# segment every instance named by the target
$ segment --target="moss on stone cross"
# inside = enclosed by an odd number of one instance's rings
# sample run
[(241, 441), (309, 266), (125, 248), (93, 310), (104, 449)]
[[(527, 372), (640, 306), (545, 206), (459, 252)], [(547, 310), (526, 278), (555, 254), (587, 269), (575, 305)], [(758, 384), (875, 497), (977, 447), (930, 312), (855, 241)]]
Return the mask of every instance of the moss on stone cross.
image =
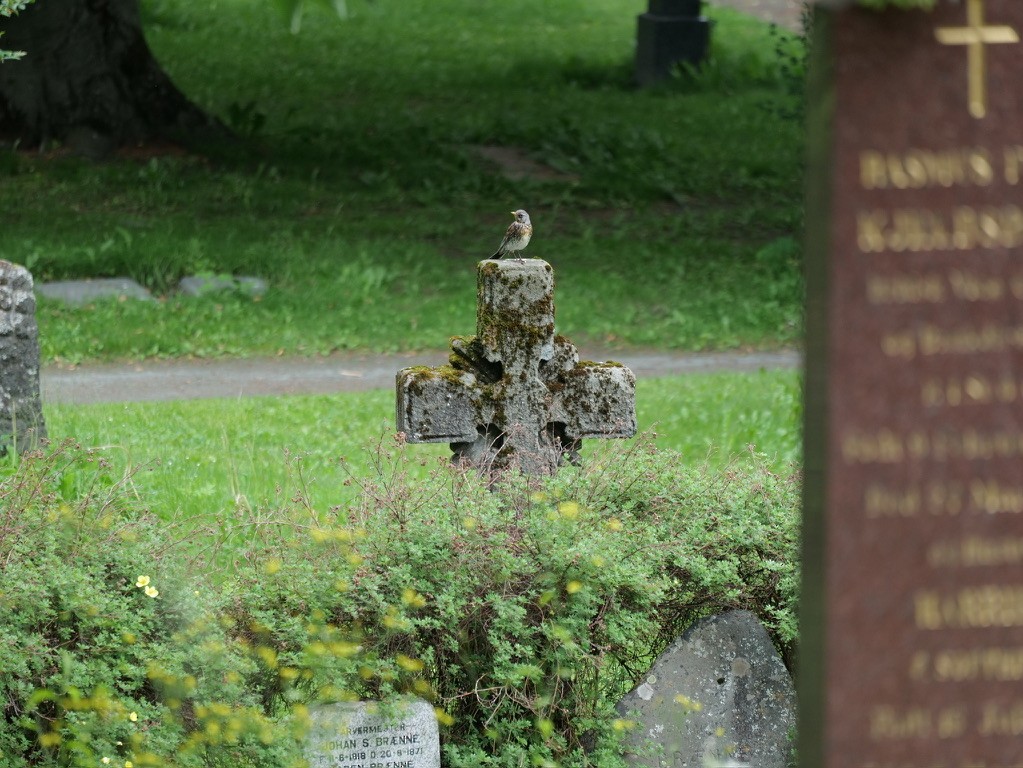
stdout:
[(552, 474), (564, 459), (575, 460), (583, 437), (632, 437), (636, 431), (634, 375), (626, 366), (614, 362), (580, 363), (576, 349), (566, 338), (555, 335), (554, 280), (552, 266), (539, 259), (507, 259), (480, 261), (478, 273), (477, 336), (452, 338), (449, 366), (405, 368), (396, 375), (396, 426), (409, 442), (449, 442), (456, 457), (484, 469), (517, 467), (530, 474)]

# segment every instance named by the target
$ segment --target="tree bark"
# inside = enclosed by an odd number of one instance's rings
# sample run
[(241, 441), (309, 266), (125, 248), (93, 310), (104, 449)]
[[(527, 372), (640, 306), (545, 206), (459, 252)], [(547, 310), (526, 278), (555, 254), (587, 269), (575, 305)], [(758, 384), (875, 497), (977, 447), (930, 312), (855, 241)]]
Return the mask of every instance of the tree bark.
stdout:
[(116, 147), (162, 141), (188, 144), (190, 140), (223, 137), (227, 130), (188, 100), (171, 81), (152, 55), (143, 35), (138, 0), (42, 0), (1, 24), (4, 47), (28, 52), (22, 60), (0, 64), (0, 138), (31, 148), (57, 141), (87, 155), (102, 155)]

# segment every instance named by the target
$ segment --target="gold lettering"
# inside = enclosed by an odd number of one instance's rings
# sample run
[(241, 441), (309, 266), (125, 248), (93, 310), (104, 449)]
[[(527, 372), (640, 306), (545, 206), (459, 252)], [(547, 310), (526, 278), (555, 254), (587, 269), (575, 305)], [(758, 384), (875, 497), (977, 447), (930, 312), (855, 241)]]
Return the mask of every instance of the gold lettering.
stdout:
[(1013, 648), (981, 648), (939, 651), (932, 657), (928, 657), (929, 665), (925, 664), (925, 668), (919, 679), (926, 679), (929, 673), (935, 682), (945, 682), (956, 683), (980, 681), (987, 682), (1016, 682), (1023, 681), (1023, 646)]
[(955, 738), (962, 735), (966, 731), (967, 725), (967, 718), (965, 706), (955, 706), (943, 709), (938, 713), (937, 734), (940, 739)]
[(1010, 185), (1015, 185), (1019, 184), (1021, 175), (1021, 167), (1023, 167), (1023, 146), (1018, 145), (1005, 148), (1004, 153), (1004, 177), (1006, 182)]
[(975, 210), (966, 206), (962, 206), (955, 209), (953, 213), (953, 240), (956, 250), (971, 250), (975, 249), (979, 238)]
[(860, 180), (862, 188), (869, 190), (878, 189), (920, 189), (937, 187), (948, 188), (955, 186), (989, 186), (995, 179), (994, 165), (989, 152), (983, 148), (960, 148), (945, 150), (931, 150), (915, 148), (902, 153), (884, 153), (874, 150), (865, 150), (860, 153)]
[(857, 216), (857, 239), (859, 250), (864, 253), (879, 253), (886, 251), (886, 243), (883, 229), (887, 221), (887, 214), (883, 211), (873, 211), (871, 212), (860, 212)]
[(932, 483), (928, 489), (928, 511), (933, 515), (941, 515), (954, 516), (959, 514), (963, 507), (963, 490), (960, 484), (946, 483)]
[(887, 186), (887, 176), (884, 156), (880, 153), (875, 151), (865, 151), (860, 153), (860, 166), (861, 184), (864, 189), (870, 189), (883, 188)]
[(964, 355), (983, 352), (1004, 352), (1010, 350), (1023, 349), (1023, 326), (1000, 326), (989, 324), (979, 328), (965, 327), (946, 329), (931, 325), (921, 325), (917, 330), (917, 348), (924, 357), (941, 354), (956, 355)]
[(931, 665), (930, 654), (925, 651), (918, 651), (913, 654), (910, 665), (909, 677), (913, 680), (924, 680), (928, 679), (928, 674)]
[(1023, 626), (1023, 586), (991, 585), (960, 590), (952, 595), (942, 595), (932, 590), (921, 590), (914, 595), (914, 612), (917, 629), (936, 630), (944, 628), (965, 628), (1014, 627)]
[(865, 510), (868, 518), (892, 517), (913, 517), (919, 513), (921, 503), (920, 492), (917, 488), (905, 489), (890, 489), (876, 483), (870, 483), (865, 493)]
[(995, 301), (1003, 298), (1004, 292), (1004, 285), (1000, 278), (979, 276), (968, 272), (954, 269), (949, 272), (949, 282), (955, 297), (969, 302), (982, 301)]
[(881, 342), (882, 352), (888, 357), (901, 358), (908, 360), (914, 359), (916, 352), (916, 344), (912, 332), (897, 332), (883, 335)]
[(918, 629), (937, 630), (942, 626), (941, 603), (938, 593), (931, 591), (921, 591), (914, 596), (915, 624)]
[(994, 380), (983, 374), (968, 374), (964, 376), (934, 377), (925, 379), (921, 384), (921, 403), (926, 407), (955, 407), (963, 405), (976, 405), (1009, 404), (1016, 402), (1020, 395), (1020, 383), (1009, 374), (1003, 374)]
[(1023, 736), (1023, 702), (1017, 701), (1010, 705), (1006, 705), (999, 702), (990, 702), (984, 705), (978, 729), (979, 734), (986, 737), (997, 736), (1005, 736), (1014, 737)]
[(981, 149), (976, 149), (969, 154), (969, 165), (971, 172), (971, 179), (973, 183), (979, 186), (988, 186), (994, 181), (994, 169), (987, 150)]
[(867, 279), (867, 299), (872, 304), (899, 304), (942, 303), (947, 299), (944, 281), (938, 274), (885, 276), (871, 274)]
[(875, 741), (917, 738), (927, 738), (932, 735), (933, 729), (931, 712), (927, 709), (914, 707), (901, 712), (894, 707), (883, 705), (873, 707), (870, 716), (870, 738)]
[(1023, 538), (989, 539), (971, 536), (965, 539), (960, 543), (961, 555), (960, 561), (964, 567), (978, 567), (1008, 565), (1023, 565)]
[(972, 505), (976, 510), (989, 514), (1011, 513), (1016, 514), (1023, 512), (1023, 487), (1002, 485), (997, 480), (973, 480), (970, 485), (970, 494)]
[(898, 463), (904, 461), (904, 452), (901, 439), (892, 430), (882, 429), (875, 433), (854, 432), (844, 437), (842, 443), (843, 457), (847, 463)]
[(946, 214), (928, 210), (908, 208), (889, 211), (878, 209), (857, 212), (857, 245), (861, 253), (911, 253), (958, 250), (969, 251), (980, 249), (1013, 248), (1023, 245), (1023, 210), (1013, 204), (999, 207), (976, 208), (969, 206), (959, 206)]

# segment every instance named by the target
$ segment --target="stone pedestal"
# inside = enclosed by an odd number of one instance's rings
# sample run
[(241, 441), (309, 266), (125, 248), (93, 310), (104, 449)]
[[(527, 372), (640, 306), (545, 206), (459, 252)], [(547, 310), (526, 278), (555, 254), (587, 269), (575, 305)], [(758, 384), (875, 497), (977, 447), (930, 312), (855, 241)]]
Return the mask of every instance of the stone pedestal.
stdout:
[(668, 78), (679, 63), (698, 65), (706, 58), (709, 45), (711, 21), (700, 15), (701, 0), (650, 0), (648, 11), (638, 17), (636, 66), (635, 77), (640, 86), (649, 86)]

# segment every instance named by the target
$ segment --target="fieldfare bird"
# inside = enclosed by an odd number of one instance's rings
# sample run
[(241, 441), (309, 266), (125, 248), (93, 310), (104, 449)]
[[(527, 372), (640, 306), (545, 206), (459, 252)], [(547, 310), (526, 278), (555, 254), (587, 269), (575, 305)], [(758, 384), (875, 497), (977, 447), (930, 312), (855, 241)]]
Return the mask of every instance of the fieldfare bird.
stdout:
[(499, 248), (491, 258), (498, 259), (506, 254), (523, 250), (529, 243), (533, 230), (529, 215), (525, 210), (520, 209), (512, 212), (516, 220), (509, 226)]

